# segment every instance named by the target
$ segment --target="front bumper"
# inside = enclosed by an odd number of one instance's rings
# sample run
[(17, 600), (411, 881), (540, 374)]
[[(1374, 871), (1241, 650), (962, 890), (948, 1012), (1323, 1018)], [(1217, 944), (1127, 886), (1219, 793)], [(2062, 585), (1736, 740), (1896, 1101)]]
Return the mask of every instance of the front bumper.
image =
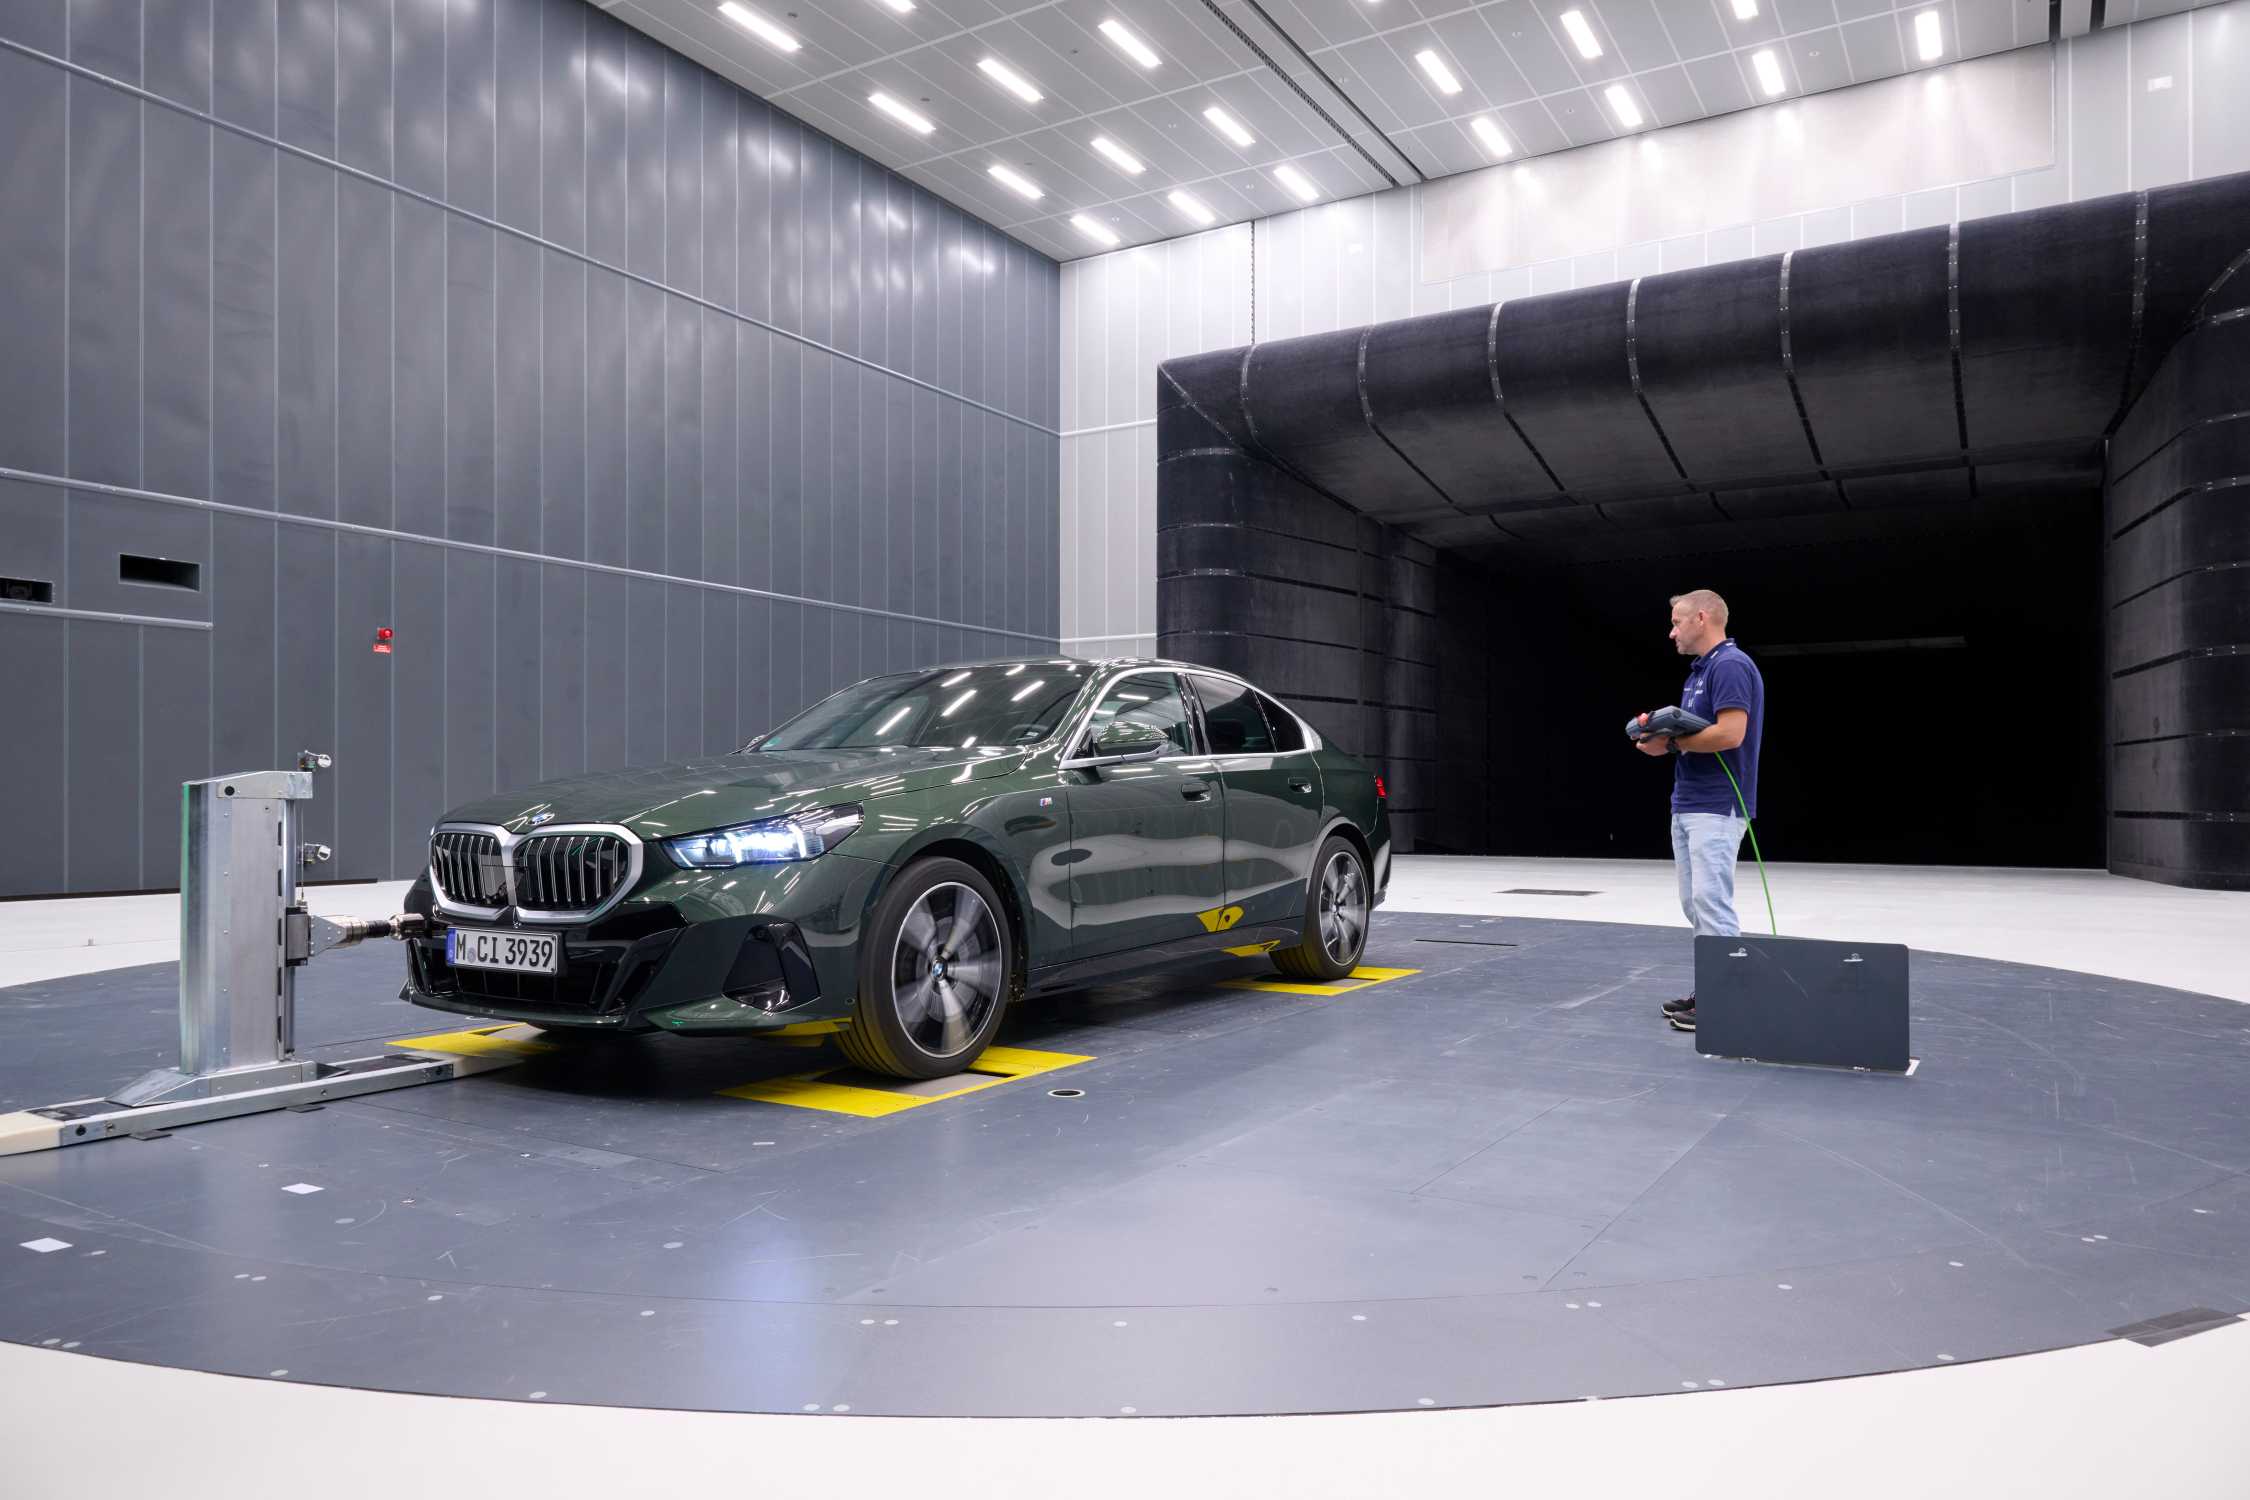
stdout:
[[(457, 921), (435, 910), (426, 875), (409, 893), (406, 909), (426, 916), (425, 932), (409, 943), (408, 972), (400, 997), (424, 1006), (485, 1019), (628, 1033), (664, 1031), (742, 1035), (823, 1029), (849, 1015), (855, 997), (857, 944), (866, 903), (884, 867), (838, 852), (807, 861), (715, 871), (684, 871), (664, 866), (645, 873), (639, 888), (594, 923), (576, 927)], [(560, 972), (552, 977), (453, 967), (446, 960), (446, 930), (454, 925), (514, 928), (558, 936), (563, 951)]]

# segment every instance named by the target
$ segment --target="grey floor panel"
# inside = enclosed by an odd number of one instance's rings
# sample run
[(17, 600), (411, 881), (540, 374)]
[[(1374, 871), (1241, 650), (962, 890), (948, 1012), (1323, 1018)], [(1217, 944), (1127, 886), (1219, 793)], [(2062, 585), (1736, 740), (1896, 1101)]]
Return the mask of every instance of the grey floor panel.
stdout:
[[(825, 1414), (1092, 1415), (1347, 1411), (1585, 1399), (1832, 1377), (2072, 1346), (2191, 1306), (2250, 1312), (2250, 1011), (2205, 996), (1962, 957), (1916, 954), (1912, 1079), (1701, 1058), (1655, 1011), (1691, 977), (1684, 934), (1577, 922), (1382, 915), (1367, 962), (1421, 973), (1333, 998), (1241, 989), (1217, 981), (1265, 972), (1256, 960), (1070, 993), (1025, 1006), (1002, 1039), (1093, 1061), (878, 1119), (724, 1098), (722, 1088), (837, 1065), (832, 1054), (666, 1039), (557, 1051), (496, 1075), (0, 1162), (0, 1338), (122, 1359), (317, 1383), (494, 1398)], [(152, 966), (0, 990), (0, 1099), (17, 1108), (107, 1090), (172, 1056), (172, 968)], [(463, 1023), (398, 1003), (395, 949), (329, 956), (301, 984), (300, 1038), (333, 1056)]]

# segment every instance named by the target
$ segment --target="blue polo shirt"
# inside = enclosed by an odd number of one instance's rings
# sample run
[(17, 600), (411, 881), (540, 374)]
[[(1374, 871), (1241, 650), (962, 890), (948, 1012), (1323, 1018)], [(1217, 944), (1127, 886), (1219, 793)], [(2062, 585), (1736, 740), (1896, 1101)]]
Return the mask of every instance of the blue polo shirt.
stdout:
[[(1744, 741), (1737, 749), (1717, 753), (1682, 752), (1676, 759), (1672, 812), (1739, 812), (1734, 788), (1725, 772), (1731, 770), (1752, 819), (1757, 814), (1757, 778), (1763, 723), (1764, 682), (1757, 666), (1730, 637), (1694, 660), (1682, 690), (1680, 706), (1688, 712), (1716, 723), (1722, 709), (1744, 709), (1748, 719)], [(1719, 754), (1726, 759), (1726, 771), (1718, 763)]]

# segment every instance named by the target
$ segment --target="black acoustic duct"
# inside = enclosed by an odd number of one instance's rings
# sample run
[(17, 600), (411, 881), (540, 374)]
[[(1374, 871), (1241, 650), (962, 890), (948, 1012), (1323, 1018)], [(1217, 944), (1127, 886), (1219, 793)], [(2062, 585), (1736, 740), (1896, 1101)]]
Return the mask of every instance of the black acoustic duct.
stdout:
[[(1501, 568), (1516, 587), (1560, 568), (1696, 569), (1726, 555), (1782, 559), (1811, 546), (1955, 548), (1929, 517), (1974, 515), (1980, 565), (2000, 568), (2049, 498), (2104, 489), (2102, 628), (2109, 730), (2107, 863), (2120, 872), (2205, 885), (2250, 885), (2250, 593), (2250, 268), (2250, 173), (1176, 360), (1159, 370), (1159, 636), (1167, 654), (1237, 666), (1330, 717), (1334, 737), (1384, 762), (1432, 846), (1455, 847), (1438, 782), (1462, 792), (1473, 778), (1452, 721), (1499, 712), (1465, 666), (1492, 657), (1460, 632), (1491, 630), (1475, 568)], [(2018, 649), (2017, 621), (1984, 610), (1978, 634)], [(2081, 545), (2060, 514), (2039, 549)], [(1529, 659), (1512, 682), (1540, 680)]]

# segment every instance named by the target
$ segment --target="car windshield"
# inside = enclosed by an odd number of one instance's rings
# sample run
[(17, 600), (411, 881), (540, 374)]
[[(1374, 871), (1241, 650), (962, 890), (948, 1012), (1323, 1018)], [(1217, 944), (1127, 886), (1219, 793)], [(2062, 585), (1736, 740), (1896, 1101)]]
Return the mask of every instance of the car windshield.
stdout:
[(996, 663), (878, 677), (839, 690), (743, 749), (747, 752), (910, 747), (1001, 748), (1034, 744), (1050, 736), (1085, 681), (1089, 663), (1060, 660), (1034, 663)]

